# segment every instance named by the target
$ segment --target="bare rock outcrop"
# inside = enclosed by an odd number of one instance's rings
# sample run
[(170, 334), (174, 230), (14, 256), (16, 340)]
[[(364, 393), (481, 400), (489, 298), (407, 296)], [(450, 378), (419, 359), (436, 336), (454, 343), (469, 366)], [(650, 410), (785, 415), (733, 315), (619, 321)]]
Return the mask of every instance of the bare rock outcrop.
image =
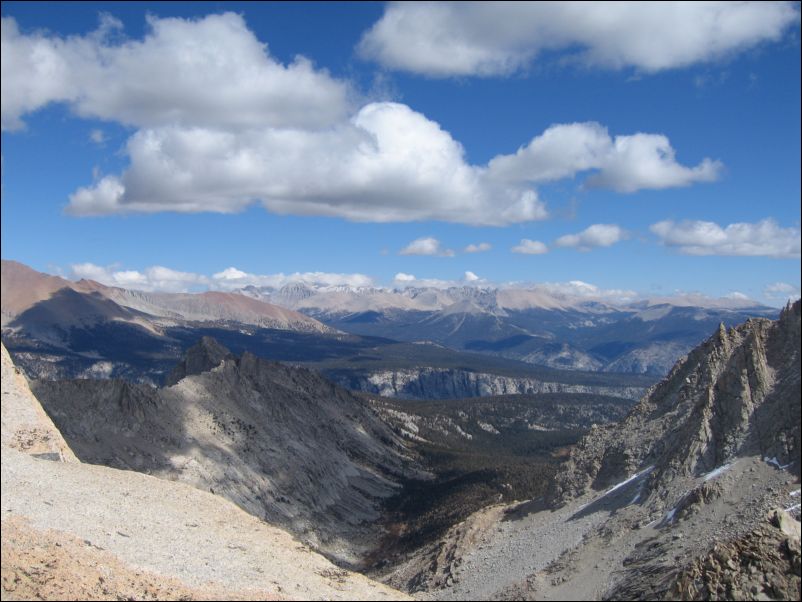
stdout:
[(800, 523), (781, 510), (774, 510), (764, 523), (743, 537), (728, 541), (716, 543), (707, 555), (695, 561), (678, 575), (672, 587), (666, 594), (666, 600), (790, 600), (802, 598), (802, 557), (800, 549)]
[(2, 447), (16, 450), (44, 458), (69, 462), (77, 462), (77, 459), (68, 445), (29, 388), (27, 379), (14, 365), (4, 345), (0, 344), (0, 351), (2, 366)]
[[(2, 457), (0, 511), (2, 521), (2, 599), (221, 599), (293, 599), (368, 600), (409, 599), (402, 593), (337, 567), (279, 528), (261, 521), (219, 496), (182, 484), (134, 472), (81, 463), (69, 454), (69, 450), (3, 349), (2, 354)], [(48, 436), (37, 441), (51, 451), (38, 453), (18, 444), (16, 434), (32, 425)], [(120, 388), (115, 391), (143, 416), (152, 411), (147, 399)], [(125, 429), (118, 428), (118, 440), (126, 440)]]
[(328, 376), (340, 384), (350, 389), (397, 399), (455, 399), (513, 394), (568, 393), (580, 393), (613, 396), (636, 400), (643, 394), (644, 389), (639, 387), (575, 384), (548, 381), (524, 376), (506, 376), (456, 368), (421, 367), (413, 369), (381, 370), (359, 375), (353, 374), (342, 375), (334, 373)]
[(654, 467), (648, 477), (648, 491), (659, 492), (675, 479), (708, 472), (739, 456), (759, 455), (791, 469), (799, 476), (800, 468), (800, 305), (798, 301), (784, 309), (779, 320), (753, 319), (728, 331), (723, 327), (676, 365), (668, 376), (644, 397), (621, 424), (594, 428), (575, 449), (554, 490), (554, 499), (567, 499), (589, 488), (602, 489), (650, 466)]
[(209, 371), (217, 367), (226, 359), (234, 359), (233, 354), (226, 348), (211, 337), (203, 336), (199, 343), (188, 349), (184, 357), (175, 367), (167, 377), (165, 381), (166, 386), (174, 385), (187, 376), (199, 374)]
[(173, 385), (159, 389), (118, 380), (34, 381), (33, 390), (82, 461), (133, 470), (181, 481), (225, 497), (253, 515), (283, 527), (328, 556), (344, 563), (353, 563), (374, 543), (382, 499), (397, 493), (402, 478), (420, 475), (416, 461), (399, 438), (374, 412), (366, 402), (308, 370), (262, 360), (248, 353), (237, 359), (212, 339), (203, 339), (174, 371), (174, 376), (186, 375)]

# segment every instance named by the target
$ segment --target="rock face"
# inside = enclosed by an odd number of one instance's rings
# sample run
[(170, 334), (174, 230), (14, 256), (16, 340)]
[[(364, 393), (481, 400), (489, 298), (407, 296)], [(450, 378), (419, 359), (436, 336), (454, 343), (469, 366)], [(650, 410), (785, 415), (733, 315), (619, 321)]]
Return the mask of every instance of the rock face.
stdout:
[[(284, 527), (332, 558), (346, 563), (356, 561), (374, 535), (370, 523), (378, 518), (380, 501), (396, 492), (400, 478), (420, 474), (403, 444), (363, 401), (308, 370), (265, 361), (247, 353), (237, 359), (212, 339), (203, 339), (174, 371), (175, 378), (186, 375), (172, 386), (160, 389), (113, 380), (35, 381), (33, 389), (82, 461), (139, 471), (184, 482), (227, 498), (253, 515)], [(219, 358), (219, 365), (207, 370)]]
[(666, 379), (652, 389), (620, 425), (593, 429), (572, 454), (566, 471), (558, 482), (557, 494), (569, 497), (589, 487), (601, 489), (649, 466), (653, 466), (648, 482), (649, 490), (658, 492), (676, 478), (708, 472), (740, 456), (759, 455), (782, 465), (788, 465), (798, 476), (800, 469), (800, 301), (782, 311), (779, 320), (753, 319), (728, 331), (722, 326), (715, 334), (676, 365)]
[[(27, 381), (16, 369), (2, 348), (2, 476), (0, 516), (2, 520), (2, 599), (9, 599), (222, 599), (226, 600), (319, 599), (408, 599), (403, 594), (337, 567), (283, 531), (242, 511), (229, 501), (187, 485), (132, 472), (79, 463), (29, 389)], [(128, 408), (147, 409), (146, 399), (131, 397), (131, 390), (118, 389), (120, 402), (129, 397)], [(124, 439), (124, 429), (118, 429), (118, 436)]]
[(167, 377), (165, 382), (166, 386), (174, 385), (187, 376), (199, 374), (209, 371), (217, 367), (226, 359), (235, 359), (232, 353), (226, 348), (211, 337), (203, 336), (199, 343), (188, 350), (185, 356)]
[(385, 370), (361, 375), (351, 373), (347, 375), (330, 374), (329, 377), (339, 384), (353, 390), (361, 391), (386, 397), (404, 399), (454, 399), (512, 394), (567, 393), (585, 393), (613, 396), (636, 400), (644, 393), (644, 389), (637, 387), (625, 387), (594, 385), (585, 385), (549, 382), (527, 377), (513, 377), (456, 369), (424, 367), (417, 369)]
[[(672, 588), (666, 593), (666, 599), (673, 600), (788, 600), (799, 599), (802, 595), (802, 582), (800, 575), (802, 568), (802, 555), (800, 549), (800, 523), (781, 510), (774, 510), (765, 522), (746, 535), (732, 541), (716, 543), (706, 556), (695, 561), (677, 576)], [(771, 581), (764, 580), (763, 575), (772, 575)], [(632, 595), (639, 592), (626, 592)]]
[(4, 345), (0, 344), (0, 351), (2, 362), (2, 447), (16, 450), (44, 458), (69, 462), (77, 462), (77, 459), (53, 423), (29, 389), (27, 379), (15, 367)]

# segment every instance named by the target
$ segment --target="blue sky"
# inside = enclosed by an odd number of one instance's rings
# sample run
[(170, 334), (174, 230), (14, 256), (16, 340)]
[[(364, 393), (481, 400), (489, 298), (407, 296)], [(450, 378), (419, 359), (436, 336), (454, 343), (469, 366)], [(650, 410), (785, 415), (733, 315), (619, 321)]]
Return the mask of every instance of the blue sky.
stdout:
[(301, 273), (321, 282), (391, 285), (431, 280), (481, 283), (582, 281), (601, 288), (655, 294), (695, 291), (714, 296), (738, 293), (776, 305), (800, 292), (800, 30), (797, 4), (762, 3), (664, 10), (651, 4), (577, 9), (571, 4), (506, 7), (361, 3), (3, 3), (2, 255), (44, 271), (97, 278), (112, 284), (177, 290), (270, 281), (271, 275)]

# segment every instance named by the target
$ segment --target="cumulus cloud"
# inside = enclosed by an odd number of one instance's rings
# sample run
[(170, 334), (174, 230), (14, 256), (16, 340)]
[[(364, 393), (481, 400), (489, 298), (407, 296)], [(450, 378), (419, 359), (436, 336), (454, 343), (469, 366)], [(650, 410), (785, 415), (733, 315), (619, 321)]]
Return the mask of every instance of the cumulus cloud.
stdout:
[(749, 296), (739, 291), (733, 291), (723, 296), (727, 299), (740, 300), (750, 300)]
[(425, 237), (414, 240), (399, 252), (400, 255), (415, 255), (436, 256), (451, 257), (455, 255), (454, 251), (450, 249), (443, 249), (439, 240), (432, 237)]
[(691, 255), (767, 256), (781, 258), (800, 258), (801, 235), (798, 227), (781, 228), (773, 219), (765, 219), (756, 223), (734, 223), (723, 228), (714, 222), (687, 220), (680, 222), (666, 220), (651, 225), (650, 230), (660, 238), (662, 244), (677, 248), (681, 253)]
[(794, 2), (643, 2), (520, 2), (500, 3), (478, 2), (398, 2), (388, 5), (382, 18), (363, 35), (358, 50), (362, 57), (378, 62), (387, 68), (414, 72), (434, 77), (507, 75), (523, 69), (533, 62), (543, 51), (556, 52), (563, 62), (574, 62), (588, 66), (609, 69), (631, 68), (648, 73), (713, 61), (744, 51), (766, 41), (776, 41), (799, 20), (799, 12)]
[(515, 246), (510, 250), (514, 253), (527, 254), (544, 254), (548, 252), (548, 248), (543, 242), (527, 239), (522, 239), (518, 245)]
[(149, 291), (178, 292), (184, 292), (208, 288), (212, 280), (200, 274), (178, 271), (162, 266), (151, 266), (142, 271), (118, 269), (118, 266), (100, 266), (90, 263), (71, 264), (72, 275), (76, 277), (90, 279), (107, 285), (130, 289)]
[(499, 225), (544, 219), (548, 212), (536, 192), (519, 183), (499, 183), (486, 176), (483, 169), (466, 164), (463, 147), (435, 122), (399, 103), (372, 103), (362, 108), (350, 121), (321, 131), (267, 128), (236, 132), (174, 127), (140, 130), (128, 140), (127, 151), (132, 165), (120, 176), (111, 175), (70, 195), (69, 212), (75, 215), (99, 215), (124, 212), (195, 211), (236, 212), (258, 200), (268, 210), (281, 214), (338, 216), (355, 221), (383, 222), (437, 220), (472, 224)]
[(789, 301), (793, 302), (797, 300), (802, 296), (802, 292), (799, 285), (794, 285), (783, 282), (776, 282), (766, 286), (763, 291), (764, 297), (773, 302), (782, 302), (784, 303)]
[(618, 242), (627, 238), (627, 232), (615, 224), (594, 224), (579, 233), (575, 234), (564, 235), (556, 240), (554, 244), (560, 247), (571, 247), (576, 248), (581, 251), (587, 251), (593, 248), (602, 247), (608, 247)]
[(469, 244), (464, 248), (463, 252), (468, 253), (475, 253), (484, 252), (488, 251), (492, 249), (492, 245), (490, 243), (482, 242), (477, 244)]
[(555, 125), (513, 155), (499, 155), (485, 165), (468, 164), (464, 147), (436, 122), (400, 103), (375, 102), (356, 108), (349, 86), (300, 58), (287, 66), (275, 61), (239, 15), (228, 13), (195, 19), (149, 17), (148, 31), (142, 40), (124, 39), (120, 23), (107, 16), (97, 32), (64, 38), (37, 32), (21, 32), (13, 18), (3, 18), (2, 127), (19, 128), (25, 115), (52, 102), (63, 102), (79, 116), (118, 122), (138, 128), (124, 146), (130, 165), (121, 173), (107, 175), (71, 193), (66, 211), (75, 216), (163, 212), (236, 212), (256, 203), (277, 214), (330, 216), (365, 222), (405, 222), (431, 220), (497, 226), (547, 219), (548, 211), (533, 185), (590, 171), (588, 184), (622, 191), (679, 186), (715, 178), (721, 165), (707, 158), (694, 168), (679, 165), (667, 137), (655, 133), (611, 137), (603, 126), (594, 123)]
[(587, 179), (588, 187), (603, 187), (626, 193), (644, 189), (659, 189), (686, 186), (696, 182), (709, 182), (717, 179), (723, 166), (720, 162), (706, 158), (696, 167), (685, 167), (675, 160), (675, 151), (666, 136), (657, 134), (637, 134), (612, 138), (605, 127), (594, 122), (553, 125), (513, 155), (499, 155), (489, 162), (489, 176), (502, 181), (546, 182), (571, 177), (582, 171), (599, 170)]
[(285, 274), (253, 274), (231, 267), (209, 276), (197, 273), (177, 271), (163, 266), (150, 266), (141, 271), (120, 269), (119, 265), (101, 266), (90, 263), (71, 264), (71, 272), (74, 277), (91, 279), (110, 286), (147, 291), (174, 292), (191, 292), (203, 290), (217, 290), (230, 291), (252, 286), (277, 288), (294, 283), (303, 283), (315, 286), (347, 286), (360, 287), (373, 286), (373, 279), (363, 274), (351, 274), (316, 272)]
[(554, 296), (568, 299), (581, 298), (590, 300), (592, 299), (623, 303), (628, 303), (637, 299), (639, 295), (635, 291), (623, 289), (603, 289), (593, 284), (578, 280), (563, 282), (550, 282), (534, 284), (527, 287), (531, 290), (542, 291)]
[(394, 278), (393, 283), (396, 288), (404, 289), (413, 287), (416, 288), (420, 287), (444, 289), (453, 287), (472, 286), (481, 286), (486, 284), (486, 280), (478, 276), (473, 271), (466, 271), (462, 279), (450, 280), (431, 278), (418, 278), (414, 275), (401, 272), (397, 273)]
[(366, 275), (357, 273), (297, 272), (290, 274), (279, 273), (266, 275), (247, 273), (232, 266), (211, 276), (211, 288), (226, 290), (234, 290), (249, 286), (255, 286), (277, 288), (290, 284), (299, 283), (321, 287), (343, 286), (358, 287), (369, 287), (374, 285), (373, 279)]
[(148, 32), (143, 39), (115, 43), (109, 33), (122, 28), (120, 22), (105, 16), (99, 30), (88, 35), (61, 38), (40, 33), (24, 34), (11, 16), (2, 18), (2, 121), (4, 130), (22, 127), (21, 116), (54, 101), (67, 102), (78, 115), (116, 121), (139, 127), (170, 125), (235, 128), (256, 126), (309, 127), (327, 126), (342, 119), (347, 114), (349, 89), (347, 85), (314, 68), (308, 60), (300, 57), (289, 65), (282, 65), (270, 56), (267, 47), (258, 40), (238, 14), (226, 13), (194, 19), (148, 17)]

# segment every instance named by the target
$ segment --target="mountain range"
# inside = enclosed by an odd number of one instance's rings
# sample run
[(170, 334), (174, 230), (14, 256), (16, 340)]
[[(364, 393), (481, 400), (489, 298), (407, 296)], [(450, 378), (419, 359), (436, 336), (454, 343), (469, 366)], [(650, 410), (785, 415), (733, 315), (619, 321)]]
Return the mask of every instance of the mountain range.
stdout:
[[(3, 340), (16, 362), (32, 378), (124, 378), (138, 383), (162, 384), (182, 355), (203, 336), (212, 336), (236, 353), (248, 351), (269, 359), (303, 364), (321, 371), (339, 383), (354, 389), (400, 397), (436, 398), (509, 393), (569, 390), (618, 395), (636, 399), (655, 378), (633, 375), (559, 370), (474, 351), (458, 351), (437, 343), (401, 342), (389, 338), (350, 334), (300, 313), (235, 292), (177, 293), (150, 293), (106, 286), (87, 280), (75, 282), (37, 272), (17, 262), (3, 261), (2, 269)], [(576, 386), (606, 387), (601, 390), (569, 389)]]
[(279, 288), (249, 286), (239, 290), (243, 294), (299, 311), (345, 332), (408, 341), (430, 341), (450, 348), (504, 357), (552, 368), (664, 375), (678, 359), (700, 342), (721, 322), (730, 327), (750, 317), (774, 317), (778, 311), (743, 298), (712, 299), (695, 294), (621, 301), (567, 294), (538, 284), (527, 288), (467, 286), (441, 288), (417, 287), (394, 289), (337, 286), (325, 287), (295, 283)]
[[(643, 374), (648, 385), (667, 372), (674, 363), (722, 323), (729, 327), (752, 317), (773, 317), (778, 311), (744, 299), (711, 299), (693, 295), (620, 303), (557, 292), (543, 288), (425, 287), (398, 289), (339, 286), (318, 286), (296, 283), (279, 288), (249, 286), (232, 292), (154, 293), (107, 286), (90, 280), (72, 281), (38, 272), (14, 261), (2, 261), (2, 320), (4, 341), (17, 362), (33, 377), (118, 376), (160, 384), (168, 370), (200, 336), (210, 335), (223, 340), (235, 351), (249, 349), (273, 359), (303, 363), (327, 360), (326, 370), (347, 368), (348, 378), (364, 390), (373, 390), (366, 383), (375, 374), (362, 369), (447, 368), (486, 365), (490, 374), (529, 373), (524, 364), (539, 370)], [(457, 387), (451, 397), (528, 391), (515, 385), (511, 389)], [(570, 383), (576, 379), (564, 373), (555, 380)], [(332, 358), (343, 360), (332, 366)]]
[[(232, 574), (252, 574), (254, 557), (269, 542), (278, 547), (264, 568), (274, 581), (252, 577), (266, 591), (289, 587), (294, 596), (331, 596), (338, 583), (397, 597), (402, 595), (335, 567), (275, 529), (280, 526), (342, 566), (360, 566), (360, 559), (378, 557), (395, 536), (408, 544), (369, 568), (369, 575), (403, 591), (422, 592), (429, 599), (796, 599), (800, 592), (799, 480), (800, 476), (800, 308), (799, 302), (784, 309), (777, 321), (755, 318), (729, 330), (722, 326), (684, 358), (617, 423), (597, 424), (619, 418), (625, 410), (620, 399), (563, 393), (441, 402), (392, 403), (349, 394), (312, 371), (233, 353), (212, 339), (203, 338), (174, 366), (161, 389), (119, 380), (32, 381), (31, 388), (3, 351), (3, 532), (8, 571), (27, 574), (32, 540), (52, 561), (28, 583), (55, 580), (77, 586), (97, 563), (122, 563), (114, 575), (144, 565), (151, 583), (170, 588), (197, 587), (198, 573), (219, 586), (233, 587), (231, 574), (210, 575), (211, 557), (185, 558), (183, 546), (212, 531), (228, 544)], [(535, 499), (489, 504), (468, 481), (428, 474), (424, 456), (433, 445), (471, 462), (518, 460), (490, 483), (502, 491), (546, 491)], [(412, 502), (423, 505), (410, 526), (387, 524), (379, 519), (387, 509)], [(428, 506), (432, 500), (469, 507), (484, 504), (467, 516)], [(404, 533), (414, 525), (438, 536), (433, 540)], [(562, 447), (590, 424), (587, 434), (564, 455)], [(113, 553), (100, 558), (74, 536)], [(55, 561), (53, 550), (66, 546), (72, 557)], [(549, 448), (567, 459), (558, 467), (548, 457)], [(304, 573), (307, 561), (316, 567), (314, 576)], [(451, 516), (449, 528), (431, 528)], [(17, 585), (4, 578), (4, 594)], [(74, 507), (83, 498), (88, 514)], [(464, 476), (489, 474), (486, 467)]]

